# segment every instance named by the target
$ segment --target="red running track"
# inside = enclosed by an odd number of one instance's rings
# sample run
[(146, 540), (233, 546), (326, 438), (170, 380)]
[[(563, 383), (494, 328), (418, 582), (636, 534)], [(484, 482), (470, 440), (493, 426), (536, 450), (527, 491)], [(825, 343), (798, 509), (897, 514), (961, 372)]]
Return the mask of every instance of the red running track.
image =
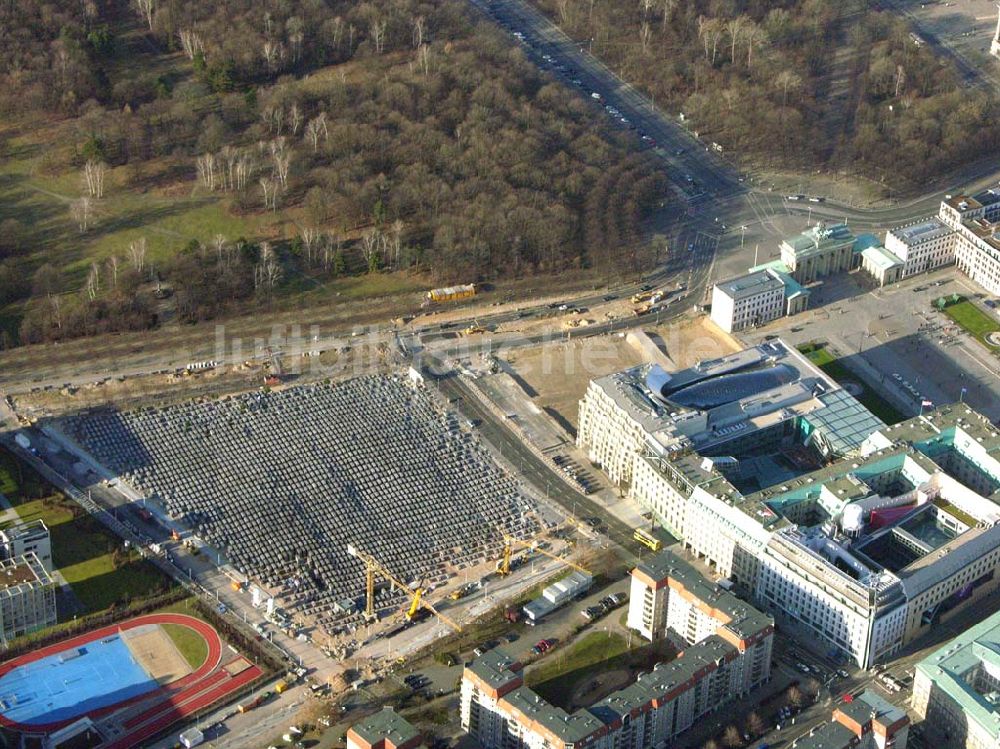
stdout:
[(164, 730), (172, 724), (189, 716), (207, 707), (228, 694), (248, 684), (263, 673), (257, 666), (252, 666), (207, 691), (201, 691), (198, 684), (185, 690), (185, 694), (199, 692), (190, 698), (182, 696), (180, 701), (184, 704), (171, 704), (169, 710), (125, 737), (111, 744), (107, 749), (129, 749), (140, 745), (146, 740)]
[[(221, 661), (222, 641), (215, 629), (202, 620), (183, 614), (164, 613), (141, 616), (80, 635), (36, 650), (6, 662), (0, 665), (0, 677), (17, 667), (136, 627), (152, 624), (176, 624), (190, 628), (202, 635), (208, 645), (208, 656), (199, 668), (182, 678), (146, 693), (84, 713), (92, 719), (97, 719), (138, 701), (160, 696), (166, 698), (195, 684), (218, 667)], [(44, 724), (22, 724), (9, 720), (0, 713), (0, 725), (17, 731), (28, 732), (51, 732), (79, 719), (82, 714), (70, 719)]]

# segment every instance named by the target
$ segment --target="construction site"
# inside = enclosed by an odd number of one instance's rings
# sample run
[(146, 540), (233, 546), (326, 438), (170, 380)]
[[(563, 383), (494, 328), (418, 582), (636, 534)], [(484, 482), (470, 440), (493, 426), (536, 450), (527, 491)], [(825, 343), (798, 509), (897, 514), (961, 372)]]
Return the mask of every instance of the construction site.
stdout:
[(316, 384), (125, 412), (103, 408), (46, 425), (47, 434), (101, 470), (104, 481), (150, 510), (186, 544), (221, 566), (230, 565), (242, 587), (255, 589), (255, 606), (271, 598), (268, 612), (283, 611), (299, 630), (341, 652), (355, 652), (377, 640), (391, 636), (431, 613), (454, 631), (462, 626), (444, 611), (469, 603), (474, 592), (496, 579), (494, 599), (505, 588), (501, 581), (530, 558), (559, 557), (566, 549), (560, 515), (548, 508), (492, 457), (475, 434), (433, 389), (401, 374), (364, 376), (337, 385)]

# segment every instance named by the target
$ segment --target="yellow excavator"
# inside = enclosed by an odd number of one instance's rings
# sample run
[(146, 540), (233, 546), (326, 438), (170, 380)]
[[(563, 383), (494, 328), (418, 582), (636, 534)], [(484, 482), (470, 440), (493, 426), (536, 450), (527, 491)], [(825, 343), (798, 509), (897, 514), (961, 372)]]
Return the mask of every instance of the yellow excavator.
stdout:
[(403, 583), (381, 564), (377, 559), (353, 545), (348, 545), (347, 550), (348, 554), (358, 559), (365, 565), (366, 581), (366, 596), (365, 617), (370, 621), (377, 619), (374, 606), (375, 592), (375, 575), (381, 576), (393, 586), (406, 593), (411, 597), (410, 605), (405, 615), (408, 621), (412, 620), (420, 608), (426, 609), (455, 631), (461, 631), (461, 627), (451, 619), (437, 610), (433, 605), (424, 598), (423, 581), (415, 590)]

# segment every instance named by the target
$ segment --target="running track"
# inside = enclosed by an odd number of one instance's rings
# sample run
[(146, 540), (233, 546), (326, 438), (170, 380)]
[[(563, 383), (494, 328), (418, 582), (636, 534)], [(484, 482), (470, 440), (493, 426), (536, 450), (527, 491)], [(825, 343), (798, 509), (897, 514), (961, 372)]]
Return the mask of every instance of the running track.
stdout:
[[(166, 613), (142, 616), (83, 634), (25, 654), (0, 665), (0, 677), (21, 665), (137, 627), (152, 624), (176, 624), (188, 627), (202, 635), (208, 645), (208, 656), (198, 669), (176, 681), (135, 697), (91, 711), (86, 714), (92, 719), (97, 719), (138, 701), (150, 701), (150, 706), (136, 719), (129, 720), (126, 725), (129, 729), (139, 727), (111, 746), (117, 749), (133, 746), (163, 730), (173, 723), (207, 706), (258, 677), (263, 672), (254, 665), (231, 678), (225, 671), (216, 671), (221, 663), (222, 641), (215, 629), (202, 620), (187, 615)], [(19, 724), (0, 715), (0, 725), (14, 730), (33, 733), (55, 731), (81, 717), (45, 724)]]

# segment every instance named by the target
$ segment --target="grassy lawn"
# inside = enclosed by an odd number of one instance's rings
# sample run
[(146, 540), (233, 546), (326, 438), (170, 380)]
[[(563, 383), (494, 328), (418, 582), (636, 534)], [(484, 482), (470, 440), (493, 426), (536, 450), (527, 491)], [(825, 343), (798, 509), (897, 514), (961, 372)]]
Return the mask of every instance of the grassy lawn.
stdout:
[(839, 359), (835, 358), (825, 347), (802, 351), (807, 358), (829, 376), (839, 383), (846, 381), (856, 382), (862, 386), (863, 390), (858, 399), (868, 410), (887, 424), (892, 425), (908, 418), (886, 399), (882, 397), (871, 388)]
[[(606, 633), (602, 631), (587, 634), (565, 649), (559, 649), (551, 656), (529, 671), (526, 680), (528, 684), (534, 687), (542, 686), (551, 681), (577, 681), (584, 678), (583, 673), (606, 669), (609, 662), (628, 652), (627, 642), (625, 637), (617, 633)], [(579, 677), (569, 678), (570, 674), (577, 675), (579, 671)]]
[(649, 670), (657, 663), (670, 660), (676, 656), (676, 652), (670, 644), (664, 641), (649, 644), (634, 636), (631, 650), (626, 637), (620, 633), (600, 631), (592, 631), (582, 636), (567, 648), (559, 648), (527, 672), (526, 683), (544, 699), (564, 709), (571, 709), (574, 694), (579, 686), (611, 671), (629, 670), (633, 676), (640, 670)]
[(942, 311), (967, 332), (977, 338), (985, 345), (994, 348), (986, 339), (987, 335), (1000, 330), (1000, 326), (994, 318), (984, 312), (967, 299), (945, 307)]
[(79, 511), (71, 501), (59, 495), (27, 501), (15, 506), (20, 518), (25, 521), (42, 519), (50, 530), (54, 566), (62, 573), (88, 614), (101, 611), (127, 599), (140, 599), (151, 594), (165, 591), (172, 583), (157, 569), (143, 560), (134, 551), (125, 551), (117, 540), (95, 520)]
[(196, 669), (206, 660), (208, 653), (208, 645), (201, 635), (189, 628), (182, 625), (168, 623), (160, 625), (173, 642), (192, 669)]

